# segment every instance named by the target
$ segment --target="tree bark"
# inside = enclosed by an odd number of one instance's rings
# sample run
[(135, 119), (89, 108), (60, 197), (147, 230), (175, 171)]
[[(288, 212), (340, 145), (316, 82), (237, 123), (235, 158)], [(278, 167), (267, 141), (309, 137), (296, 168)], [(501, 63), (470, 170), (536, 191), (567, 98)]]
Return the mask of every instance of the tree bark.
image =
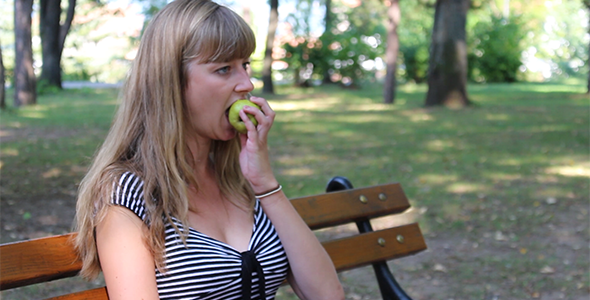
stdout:
[(71, 25), (75, 10), (76, 0), (69, 0), (66, 18), (61, 24), (61, 17), (62, 11), (61, 4), (61, 0), (40, 0), (40, 34), (42, 42), (42, 69), (40, 79), (45, 84), (62, 89), (61, 59), (66, 37)]
[(384, 103), (389, 104), (394, 103), (396, 88), (396, 79), (397, 61), (399, 49), (399, 39), (397, 30), (401, 17), (401, 13), (399, 5), (399, 0), (389, 0), (389, 5), (387, 13), (388, 15), (387, 38), (386, 55), (385, 54), (386, 62), (386, 77), (385, 77), (383, 93), (384, 97)]
[(2, 51), (1, 44), (0, 47), (0, 109), (4, 109), (6, 108), (5, 89), (5, 70), (3, 62)]
[[(323, 32), (328, 32), (332, 29), (332, 25), (331, 0), (325, 0), (325, 10), (326, 8), (324, 19), (325, 27), (325, 31)], [(322, 81), (323, 84), (332, 84), (333, 82), (331, 78), (330, 69), (328, 65), (329, 64), (325, 64), (328, 66), (324, 72), (323, 78)]]
[(14, 104), (15, 108), (24, 105), (36, 104), (36, 80), (34, 72), (32, 50), (31, 19), (33, 0), (15, 0), (15, 24), (14, 28), (15, 32), (15, 68), (14, 73), (15, 83)]
[(263, 92), (265, 93), (274, 94), (274, 87), (272, 77), (272, 61), (273, 63), (272, 53), (276, 30), (278, 25), (278, 0), (270, 0), (270, 13), (269, 24), (266, 42), (265, 56), (263, 62), (262, 78), (263, 82)]
[[(588, 55), (587, 67), (588, 69), (588, 77), (587, 90), (587, 94), (590, 94), (590, 44), (589, 42)], [(589, 0), (585, 0), (585, 4), (587, 8), (589, 13), (590, 13), (590, 2)], [(590, 35), (590, 19), (589, 22), (588, 32)]]
[(428, 78), (428, 90), (425, 103), (426, 106), (434, 106), (443, 105), (451, 107), (464, 107), (471, 104), (466, 92), (467, 74), (466, 21), (467, 12), (470, 5), (470, 0), (437, 0), (435, 7), (435, 14), (430, 52)]

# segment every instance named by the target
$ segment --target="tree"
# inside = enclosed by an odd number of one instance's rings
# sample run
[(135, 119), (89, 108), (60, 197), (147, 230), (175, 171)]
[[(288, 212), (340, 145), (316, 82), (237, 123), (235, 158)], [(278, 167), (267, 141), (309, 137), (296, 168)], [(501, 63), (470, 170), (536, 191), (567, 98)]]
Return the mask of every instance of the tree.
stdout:
[(263, 84), (263, 92), (266, 93), (274, 94), (274, 88), (272, 78), (272, 61), (273, 63), (272, 51), (274, 43), (276, 30), (278, 25), (278, 0), (270, 0), (270, 13), (268, 30), (266, 42), (265, 54), (263, 62), (262, 78)]
[(470, 4), (470, 0), (437, 0), (436, 4), (429, 62), (428, 81), (428, 90), (425, 102), (425, 106), (432, 106), (443, 105), (457, 107), (462, 107), (472, 104), (467, 96), (466, 86), (467, 78), (467, 68), (466, 23), (466, 17)]
[(42, 44), (42, 68), (40, 80), (43, 84), (62, 88), (61, 59), (63, 51), (65, 40), (71, 26), (74, 15), (76, 0), (68, 0), (68, 6), (65, 21), (61, 21), (62, 10), (61, 5), (61, 0), (40, 0), (40, 21), (39, 25)]
[[(332, 13), (331, 11), (332, 7), (331, 0), (325, 0), (325, 5), (324, 26), (324, 32), (328, 32), (331, 31), (332, 23)], [(331, 78), (330, 68), (325, 68), (324, 73), (322, 81), (323, 84), (329, 84), (333, 83), (333, 82)]]
[(3, 62), (2, 51), (1, 44), (0, 47), (0, 109), (4, 109), (6, 107), (5, 96), (5, 70)]
[[(588, 94), (590, 94), (590, 43), (589, 43), (587, 64), (588, 72), (587, 93)], [(588, 9), (589, 13), (590, 11), (590, 0), (584, 0), (584, 4)], [(588, 32), (590, 35), (590, 21), (589, 19), (589, 25)]]
[(397, 60), (399, 48), (399, 38), (397, 33), (397, 29), (401, 16), (399, 0), (389, 0), (388, 10), (387, 43), (385, 55), (386, 61), (386, 77), (385, 77), (383, 93), (384, 97), (384, 103), (393, 103), (395, 98), (396, 83)]
[(36, 104), (36, 79), (33, 64), (32, 41), (31, 27), (33, 0), (15, 0), (14, 20), (15, 24), (14, 28), (15, 34), (15, 62), (14, 79), (15, 83), (14, 106), (18, 107), (22, 105)]

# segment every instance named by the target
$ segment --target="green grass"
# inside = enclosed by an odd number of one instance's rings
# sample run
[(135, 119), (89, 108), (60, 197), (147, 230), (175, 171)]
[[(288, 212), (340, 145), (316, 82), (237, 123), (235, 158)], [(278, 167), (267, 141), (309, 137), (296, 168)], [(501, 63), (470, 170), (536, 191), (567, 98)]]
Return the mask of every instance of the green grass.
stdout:
[[(431, 299), (484, 299), (495, 286), (504, 299), (525, 299), (544, 293), (565, 291), (566, 295), (588, 295), (588, 205), (590, 169), (589, 137), (590, 125), (590, 99), (583, 85), (519, 84), (469, 85), (469, 95), (475, 106), (460, 110), (422, 107), (427, 87), (423, 85), (399, 86), (395, 105), (381, 104), (381, 87), (370, 87), (359, 90), (342, 90), (336, 87), (321, 87), (305, 89), (279, 87), (277, 95), (265, 95), (278, 114), (269, 141), (275, 172), (290, 197), (320, 193), (331, 176), (347, 176), (356, 187), (394, 182), (401, 183), (413, 206), (430, 248), (448, 240), (455, 252), (444, 261), (437, 260), (437, 252), (427, 256), (418, 267), (405, 267), (409, 278), (439, 275), (431, 267), (442, 262), (449, 270), (444, 276), (449, 284)], [(0, 145), (2, 201), (14, 201), (22, 196), (65, 195), (74, 198), (76, 186), (93, 154), (106, 134), (116, 106), (117, 90), (70, 90), (40, 97), (37, 106), (6, 110), (0, 114), (3, 139)], [(555, 270), (552, 274), (539, 272), (545, 265)], [(362, 294), (364, 287), (351, 287), (349, 291)], [(458, 244), (464, 242), (469, 245), (457, 251)], [(353, 281), (343, 277), (346, 284)]]

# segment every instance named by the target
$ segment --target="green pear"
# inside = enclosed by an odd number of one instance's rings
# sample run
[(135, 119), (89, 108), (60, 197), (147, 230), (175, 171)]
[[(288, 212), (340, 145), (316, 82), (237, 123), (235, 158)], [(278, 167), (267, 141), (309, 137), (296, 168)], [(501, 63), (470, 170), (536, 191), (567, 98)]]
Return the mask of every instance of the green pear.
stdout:
[[(254, 107), (260, 110), (261, 108), (256, 104), (248, 100), (242, 99), (243, 100), (238, 100), (230, 106), (228, 118), (230, 123), (238, 132), (243, 134), (247, 132), (245, 124), (240, 117), (239, 113), (244, 106), (249, 106)], [(247, 114), (249, 118), (256, 127), (258, 123), (254, 116), (250, 114)]]

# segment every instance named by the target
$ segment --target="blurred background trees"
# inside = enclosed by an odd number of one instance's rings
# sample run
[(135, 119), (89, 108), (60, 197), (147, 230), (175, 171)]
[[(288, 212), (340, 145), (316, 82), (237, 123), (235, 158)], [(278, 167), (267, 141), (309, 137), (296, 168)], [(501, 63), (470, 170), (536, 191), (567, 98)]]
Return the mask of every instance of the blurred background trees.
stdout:
[[(253, 79), (263, 82), (267, 93), (271, 84), (294, 84), (301, 87), (334, 83), (344, 88), (360, 88), (366, 85), (383, 84), (393, 81), (393, 85), (398, 84), (422, 84), (428, 82), (429, 70), (434, 70), (431, 52), (437, 50), (432, 34), (443, 26), (435, 22), (435, 8), (443, 4), (463, 0), (437, 0), (399, 1), (399, 23), (395, 27), (399, 49), (387, 54), (388, 32), (391, 27), (387, 12), (394, 0), (295, 0), (271, 1), (219, 0), (247, 17), (256, 33), (259, 46), (253, 56)], [(0, 12), (4, 17), (0, 21), (0, 36), (7, 87), (19, 87), (17, 72), (29, 72), (24, 78), (36, 80), (41, 77), (45, 83), (37, 86), (36, 90), (41, 93), (52, 86), (59, 88), (61, 80), (79, 80), (101, 82), (122, 82), (133, 58), (143, 26), (166, 2), (165, 0), (130, 0), (126, 2), (105, 0), (43, 0), (32, 2), (29, 21), (20, 18), (14, 19), (16, 4), (27, 4), (25, 0), (0, 1)], [(588, 54), (590, 50), (589, 18), (590, 4), (588, 0), (465, 0), (468, 5), (465, 23), (465, 51), (466, 84), (523, 81), (538, 82), (553, 81), (578, 82), (582, 80), (590, 84), (588, 73)], [(276, 5), (278, 14), (276, 36), (267, 54), (265, 42), (268, 35), (271, 3)], [(387, 77), (387, 56), (395, 54), (395, 73)], [(33, 58), (27, 61), (28, 53), (14, 49), (26, 44), (29, 39)], [(20, 26), (19, 20), (30, 23), (30, 39)], [(43, 7), (53, 7), (53, 17), (49, 18)], [(30, 82), (24, 82), (22, 86), (35, 90)], [(59, 64), (55, 64), (55, 53), (60, 57)], [(59, 24), (56, 17), (59, 4)], [(266, 52), (267, 64), (262, 64)], [(29, 99), (20, 103), (35, 103)], [(75, 5), (75, 14), (71, 17)]]

